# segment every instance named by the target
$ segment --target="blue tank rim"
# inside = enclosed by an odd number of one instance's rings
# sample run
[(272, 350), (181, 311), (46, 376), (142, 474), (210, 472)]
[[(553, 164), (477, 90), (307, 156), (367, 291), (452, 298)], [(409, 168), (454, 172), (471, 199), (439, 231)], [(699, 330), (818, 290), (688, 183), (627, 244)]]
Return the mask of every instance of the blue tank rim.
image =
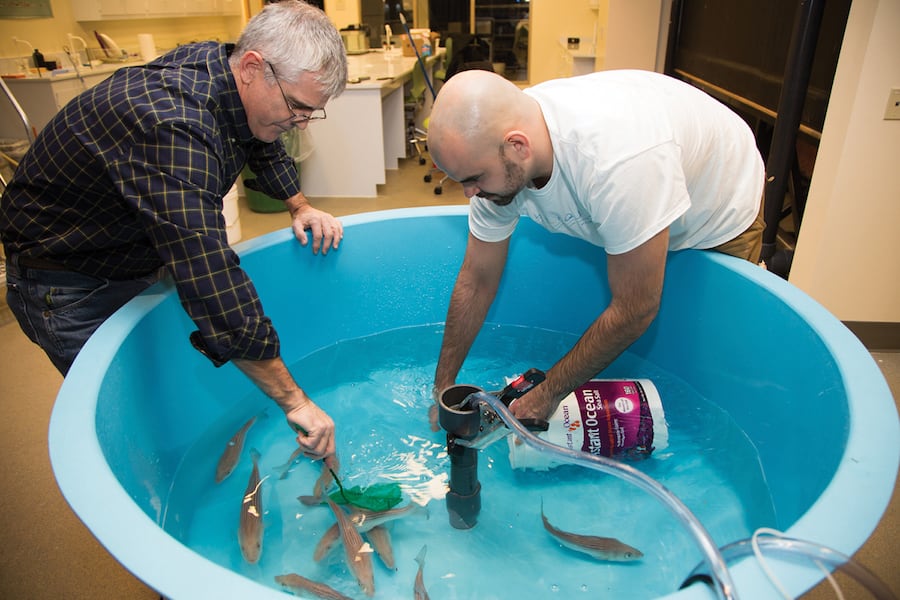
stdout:
[[(48, 435), (51, 464), (63, 496), (92, 533), (120, 563), (165, 596), (190, 598), (227, 597), (284, 598), (283, 592), (262, 586), (195, 553), (166, 533), (134, 503), (106, 462), (98, 442), (94, 412), (105, 372), (97, 365), (108, 365), (118, 347), (143, 316), (175, 292), (164, 284), (158, 284), (119, 310), (92, 338), (63, 383), (52, 411)], [(751, 264), (730, 257), (704, 252), (712, 261), (767, 289), (803, 318), (829, 348), (844, 379), (851, 418), (847, 448), (830, 484), (809, 510), (784, 532), (789, 536), (819, 543), (851, 556), (870, 537), (889, 502), (900, 465), (900, 425), (889, 387), (867, 349), (837, 318), (797, 287)], [(466, 206), (440, 206), (359, 213), (340, 218), (346, 229), (375, 221), (421, 217), (466, 216)], [(749, 557), (730, 567), (738, 590), (744, 598), (776, 597), (755, 560)], [(778, 571), (786, 588), (802, 593), (823, 578), (818, 568), (792, 564)], [(289, 227), (234, 246), (242, 256), (294, 238)], [(696, 586), (664, 596), (680, 600), (713, 597), (708, 588)], [(166, 563), (180, 568), (159, 569), (159, 557), (148, 557), (147, 546), (163, 549)], [(837, 518), (850, 525), (837, 532), (821, 525)], [(89, 485), (85, 483), (85, 464), (95, 469)], [(860, 411), (859, 407), (871, 403), (874, 397), (880, 405)], [(865, 499), (865, 509), (859, 509), (860, 497)]]

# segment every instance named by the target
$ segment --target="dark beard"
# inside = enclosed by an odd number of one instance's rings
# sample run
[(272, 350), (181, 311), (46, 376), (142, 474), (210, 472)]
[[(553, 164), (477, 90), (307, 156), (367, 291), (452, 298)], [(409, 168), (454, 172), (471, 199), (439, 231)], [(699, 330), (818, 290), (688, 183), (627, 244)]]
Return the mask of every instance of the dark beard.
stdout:
[(506, 206), (510, 204), (524, 187), (522, 184), (523, 174), (522, 169), (517, 165), (506, 158), (504, 148), (502, 145), (500, 155), (504, 165), (506, 178), (505, 179), (506, 183), (515, 188), (515, 191), (508, 195), (489, 194), (481, 196), (499, 206)]
[(515, 195), (511, 196), (504, 196), (489, 198), (491, 202), (499, 206), (506, 206), (510, 204), (514, 199)]

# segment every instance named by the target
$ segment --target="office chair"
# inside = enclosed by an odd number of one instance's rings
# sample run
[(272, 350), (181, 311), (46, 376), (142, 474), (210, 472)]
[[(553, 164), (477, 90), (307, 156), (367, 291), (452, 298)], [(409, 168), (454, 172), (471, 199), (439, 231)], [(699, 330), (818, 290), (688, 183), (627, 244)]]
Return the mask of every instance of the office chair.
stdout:
[[(21, 123), (25, 139), (5, 139), (0, 146), (0, 161), (4, 165), (0, 172), (0, 194), (4, 193), (7, 185), (16, 167), (24, 154), (37, 137), (37, 130), (32, 124), (21, 106), (4, 81), (0, 78), (0, 92), (7, 102), (0, 100), (0, 112), (4, 113), (4, 118), (9, 119), (8, 110), (14, 114)], [(2, 243), (0, 243), (0, 287), (5, 287), (6, 275), (6, 263)]]
[(491, 55), (490, 44), (482, 37), (478, 35), (469, 35), (459, 36), (454, 45), (454, 51), (452, 55), (448, 52), (448, 60), (444, 82), (461, 70), (480, 69), (494, 71)]
[[(448, 68), (453, 54), (453, 38), (449, 34), (445, 39), (444, 43), (445, 53), (442, 66), (433, 74), (433, 80), (443, 82), (447, 79), (448, 73)], [(424, 183), (430, 183), (436, 174), (443, 174), (432, 161), (429, 171), (423, 177)], [(449, 177), (444, 173), (438, 184), (434, 188), (434, 194), (438, 195), (442, 194), (442, 187)], [(425, 133), (427, 133), (429, 119), (427, 117), (424, 122)]]
[[(485, 70), (494, 72), (493, 64), (484, 58), (484, 47), (476, 37), (471, 42), (459, 52), (461, 54), (449, 63), (445, 81), (457, 73), (466, 70)], [(431, 183), (435, 174), (442, 174), (443, 172), (432, 162), (430, 169), (422, 179), (427, 183)], [(444, 173), (443, 176), (433, 190), (435, 195), (441, 195), (443, 190), (442, 186), (448, 180), (449, 176)], [(426, 133), (428, 128), (428, 118), (424, 122)], [(446, 41), (450, 44), (450, 38)]]
[[(18, 120), (21, 124), (25, 138), (12, 138), (0, 140), (0, 194), (4, 191), (9, 180), (22, 157), (37, 137), (37, 131), (19, 103), (4, 81), (0, 78), (0, 114), (8, 122)], [(15, 129), (16, 125), (10, 125)]]
[(407, 126), (407, 155), (416, 156), (420, 165), (426, 164), (425, 154), (427, 137), (426, 131), (416, 126), (416, 117), (425, 100), (426, 83), (421, 69), (413, 69), (410, 90), (404, 101), (404, 107)]
[[(423, 178), (426, 183), (432, 182), (434, 172), (435, 173), (442, 173), (432, 162), (432, 165), (428, 172)], [(442, 189), (443, 184), (449, 179), (448, 175), (444, 174), (438, 183), (434, 188), (433, 191), (435, 195), (441, 195), (443, 190)]]
[[(432, 162), (428, 172), (423, 177), (424, 183), (430, 183), (435, 175), (444, 173)], [(442, 187), (449, 177), (447, 174), (443, 174), (443, 176), (433, 190), (435, 195), (442, 195)], [(427, 133), (429, 118), (425, 118), (424, 125)]]
[(447, 67), (452, 56), (453, 38), (448, 36), (445, 40), (444, 44), (445, 52), (441, 67), (433, 73), (434, 80), (443, 82), (446, 80), (448, 71)]

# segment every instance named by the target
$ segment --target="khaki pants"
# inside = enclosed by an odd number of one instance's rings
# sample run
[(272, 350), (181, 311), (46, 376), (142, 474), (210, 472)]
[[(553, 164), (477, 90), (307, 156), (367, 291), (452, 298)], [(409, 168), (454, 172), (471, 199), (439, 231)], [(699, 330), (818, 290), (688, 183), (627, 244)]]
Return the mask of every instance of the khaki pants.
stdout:
[(765, 228), (764, 211), (764, 193), (760, 203), (760, 208), (756, 220), (742, 233), (733, 239), (718, 246), (711, 248), (712, 250), (747, 260), (755, 264), (759, 264), (762, 242), (762, 235)]

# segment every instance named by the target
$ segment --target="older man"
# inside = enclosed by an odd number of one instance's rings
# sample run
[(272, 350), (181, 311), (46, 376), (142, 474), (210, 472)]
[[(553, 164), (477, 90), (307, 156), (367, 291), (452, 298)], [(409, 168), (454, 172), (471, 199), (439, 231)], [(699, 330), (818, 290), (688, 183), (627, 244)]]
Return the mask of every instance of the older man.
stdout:
[(428, 146), (435, 164), (462, 186), (470, 201), (468, 247), (452, 294), (434, 383), (436, 392), (453, 384), (494, 299), (505, 266), (509, 241), (520, 215), (527, 215), (548, 230), (578, 237), (605, 249), (611, 300), (571, 349), (547, 371), (546, 380), (511, 406), (517, 418), (547, 418), (569, 392), (604, 369), (646, 330), (658, 312), (668, 251), (690, 248), (718, 250), (757, 263), (761, 246), (764, 168), (751, 131), (741, 118), (708, 95), (678, 80), (651, 72), (613, 71), (551, 81), (523, 90), (498, 75), (483, 71), (466, 71), (448, 80), (435, 101), (429, 127)]
[(343, 234), (339, 220), (312, 207), (300, 191), (296, 168), (279, 140), (280, 133), (325, 117), (323, 106), (346, 86), (347, 64), (341, 37), (324, 13), (303, 2), (288, 1), (269, 5), (248, 23), (236, 45), (208, 42), (184, 45), (142, 67), (125, 68), (73, 100), (46, 126), (21, 162), (0, 202), (0, 231), (8, 262), (8, 303), (26, 334), (43, 349), (63, 375), (93, 331), (117, 309), (156, 280), (162, 267), (174, 280), (182, 305), (197, 327), (189, 341), (217, 366), (231, 360), (282, 408), (292, 426), (303, 431), (297, 440), (310, 457), (321, 458), (334, 454), (334, 422), (302, 391), (280, 357), (279, 338), (235, 252), (228, 246), (222, 200), (248, 162), (263, 192), (285, 201), (297, 239), (306, 246), (311, 231), (313, 253), (337, 248)]

